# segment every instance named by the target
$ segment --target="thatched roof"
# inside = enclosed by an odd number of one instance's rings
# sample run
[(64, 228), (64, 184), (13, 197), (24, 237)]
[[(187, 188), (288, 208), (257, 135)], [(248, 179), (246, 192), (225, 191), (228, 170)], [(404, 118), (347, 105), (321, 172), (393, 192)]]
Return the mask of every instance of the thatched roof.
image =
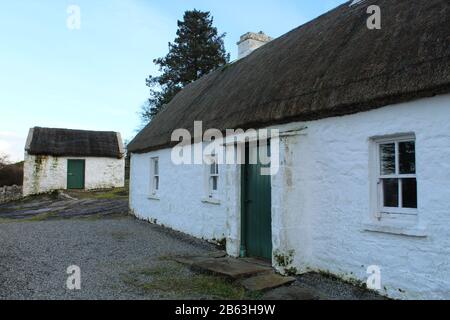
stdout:
[(63, 156), (82, 157), (102, 157), (121, 158), (123, 155), (123, 148), (121, 139), (119, 134), (115, 132), (62, 129), (36, 127), (31, 129), (27, 143), (26, 150), (29, 154), (36, 155)]
[[(304, 25), (268, 43), (245, 58), (209, 74), (189, 85), (176, 96), (166, 108), (144, 129), (135, 138), (127, 148), (132, 152), (145, 152), (170, 146), (171, 133), (178, 128), (192, 129), (195, 120), (203, 120), (203, 129), (216, 128), (220, 130), (242, 128), (256, 128), (295, 121), (305, 121), (350, 114), (410, 100), (450, 92), (450, 0), (370, 0), (351, 7), (348, 2)], [(366, 11), (369, 4), (375, 4), (381, 6), (382, 30), (369, 30), (366, 25), (368, 15)]]

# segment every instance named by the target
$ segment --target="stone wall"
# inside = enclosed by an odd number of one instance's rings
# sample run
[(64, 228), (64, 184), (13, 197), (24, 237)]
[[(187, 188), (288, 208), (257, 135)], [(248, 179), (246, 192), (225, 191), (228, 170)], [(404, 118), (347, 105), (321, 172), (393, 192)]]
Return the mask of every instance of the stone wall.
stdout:
[(0, 187), (0, 203), (9, 202), (7, 201), (17, 200), (21, 198), (22, 198), (22, 187), (14, 185), (12, 186), (8, 186)]

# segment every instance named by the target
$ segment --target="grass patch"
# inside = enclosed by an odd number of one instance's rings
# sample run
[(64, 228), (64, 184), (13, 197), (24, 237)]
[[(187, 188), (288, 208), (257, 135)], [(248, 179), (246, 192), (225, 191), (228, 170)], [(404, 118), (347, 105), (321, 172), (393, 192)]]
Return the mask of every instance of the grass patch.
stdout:
[(84, 221), (98, 221), (107, 219), (110, 220), (119, 220), (128, 218), (128, 215), (125, 213), (119, 213), (109, 214), (105, 215), (105, 214), (98, 213), (96, 214), (80, 215), (76, 216), (66, 217), (66, 219)]
[[(28, 217), (29, 218), (0, 218), (0, 224), (12, 223), (27, 222), (37, 222), (51, 220), (68, 220), (91, 221), (99, 221), (105, 219), (111, 219), (109, 220), (115, 219), (119, 220), (122, 219), (126, 219), (128, 216), (122, 213), (106, 215), (101, 214), (97, 214), (82, 216), (59, 216), (57, 212), (50, 212), (48, 213), (44, 213)], [(117, 240), (123, 240), (122, 238)]]
[(26, 218), (25, 221), (33, 222), (36, 222), (48, 220), (48, 219), (57, 217), (59, 215), (55, 212), (49, 212), (45, 213), (39, 214), (32, 216), (34, 217)]
[(93, 194), (93, 198), (98, 199), (110, 199), (123, 198), (128, 197), (128, 191), (127, 191), (123, 188), (118, 188), (120, 189), (115, 189), (108, 191), (96, 193)]
[(123, 241), (130, 237), (132, 234), (128, 232), (120, 231), (116, 231), (111, 233), (112, 238), (117, 241)]
[(125, 186), (124, 188), (118, 188), (101, 190), (81, 191), (73, 191), (75, 190), (66, 191), (68, 194), (78, 199), (120, 199), (127, 198), (128, 196), (128, 190)]
[(23, 222), (39, 222), (49, 220), (49, 219), (58, 217), (58, 214), (55, 212), (46, 212), (48, 213), (44, 213), (32, 216), (28, 218), (19, 218), (15, 219), (9, 218), (0, 218), (0, 224), (10, 223)]
[(4, 218), (0, 218), (0, 224), (3, 224), (16, 222), (22, 221), (17, 219)]
[(144, 268), (131, 271), (127, 274), (121, 276), (124, 283), (145, 293), (155, 293), (172, 298), (174, 297), (186, 299), (198, 298), (233, 300), (252, 299), (256, 299), (260, 298), (260, 294), (254, 293), (249, 293), (242, 287), (223, 278), (215, 276), (202, 274), (193, 274), (182, 265), (172, 261), (165, 263), (153, 268)]

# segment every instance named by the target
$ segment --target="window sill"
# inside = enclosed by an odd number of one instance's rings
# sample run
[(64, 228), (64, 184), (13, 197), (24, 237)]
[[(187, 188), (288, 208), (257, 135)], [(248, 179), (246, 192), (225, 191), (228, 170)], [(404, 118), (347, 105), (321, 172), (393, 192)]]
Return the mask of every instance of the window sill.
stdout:
[(160, 197), (156, 195), (152, 195), (147, 197), (149, 198), (147, 199), (151, 200), (160, 201)]
[(220, 205), (221, 203), (221, 201), (217, 199), (213, 198), (205, 198), (201, 200), (203, 201), (201, 202), (208, 204), (216, 205)]
[(390, 234), (406, 236), (420, 238), (424, 238), (428, 237), (428, 234), (426, 228), (420, 227), (409, 227), (403, 226), (387, 225), (375, 223), (364, 223), (363, 226), (363, 230), (369, 232), (374, 232)]

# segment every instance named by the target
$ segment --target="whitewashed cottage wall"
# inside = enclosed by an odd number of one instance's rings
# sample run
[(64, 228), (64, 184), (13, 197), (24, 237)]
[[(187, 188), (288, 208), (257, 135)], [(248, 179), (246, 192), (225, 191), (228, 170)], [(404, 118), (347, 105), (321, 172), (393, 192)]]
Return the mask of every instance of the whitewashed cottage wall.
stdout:
[[(295, 249), (293, 265), (301, 272), (312, 270), (331, 272), (343, 278), (365, 282), (367, 278), (367, 267), (373, 265), (381, 267), (382, 285), (381, 293), (397, 298), (450, 298), (450, 158), (450, 95), (443, 95), (347, 116), (279, 126), (281, 132), (307, 127), (297, 135), (281, 136), (280, 141), (280, 170), (272, 179), (272, 224), (273, 250), (284, 254)], [(238, 166), (227, 165), (221, 166), (220, 189), (220, 205), (204, 203), (203, 166), (188, 165), (176, 166), (170, 160), (171, 149), (167, 149), (144, 154), (132, 154), (131, 163), (130, 206), (137, 216), (207, 240), (226, 238), (228, 254), (239, 256), (240, 238), (240, 174)], [(394, 232), (388, 227), (378, 225), (371, 220), (370, 174), (376, 169), (370, 161), (371, 137), (414, 132), (416, 139), (416, 159), (418, 186), (418, 221), (414, 227)], [(159, 200), (149, 199), (151, 157), (160, 157), (161, 188)]]
[(54, 190), (67, 189), (67, 159), (85, 159), (85, 189), (89, 190), (96, 189), (119, 187), (124, 187), (125, 167), (124, 158), (120, 159), (101, 157), (64, 157), (40, 156), (30, 155), (26, 153), (24, 164), (24, 178), (23, 189), (24, 195), (43, 193)]
[[(346, 278), (367, 281), (367, 266), (374, 265), (381, 267), (382, 293), (397, 298), (450, 298), (450, 198), (450, 94), (387, 107), (344, 117), (332, 118), (307, 123), (307, 135), (284, 138), (281, 148), (282, 168), (272, 181), (273, 212), (273, 246), (283, 251), (295, 249), (295, 264), (302, 272), (310, 269), (330, 272)], [(384, 228), (369, 223), (370, 211), (369, 172), (378, 169), (371, 166), (369, 154), (370, 137), (378, 136), (414, 132), (416, 136), (416, 157), (418, 188), (418, 221), (415, 230), (396, 230), (411, 236), (368, 231)]]
[[(219, 189), (222, 193), (219, 197), (220, 203), (204, 203), (207, 196), (205, 191), (204, 174), (204, 165), (176, 165), (171, 162), (171, 149), (166, 149), (144, 154), (133, 154), (131, 158), (130, 185), (130, 206), (136, 216), (206, 240), (217, 241), (223, 240), (226, 236), (227, 214), (227, 202), (223, 192), (227, 187), (223, 178), (219, 179)], [(151, 196), (151, 159), (155, 157), (159, 157), (160, 189), (157, 197)], [(223, 177), (223, 165), (220, 169)]]

